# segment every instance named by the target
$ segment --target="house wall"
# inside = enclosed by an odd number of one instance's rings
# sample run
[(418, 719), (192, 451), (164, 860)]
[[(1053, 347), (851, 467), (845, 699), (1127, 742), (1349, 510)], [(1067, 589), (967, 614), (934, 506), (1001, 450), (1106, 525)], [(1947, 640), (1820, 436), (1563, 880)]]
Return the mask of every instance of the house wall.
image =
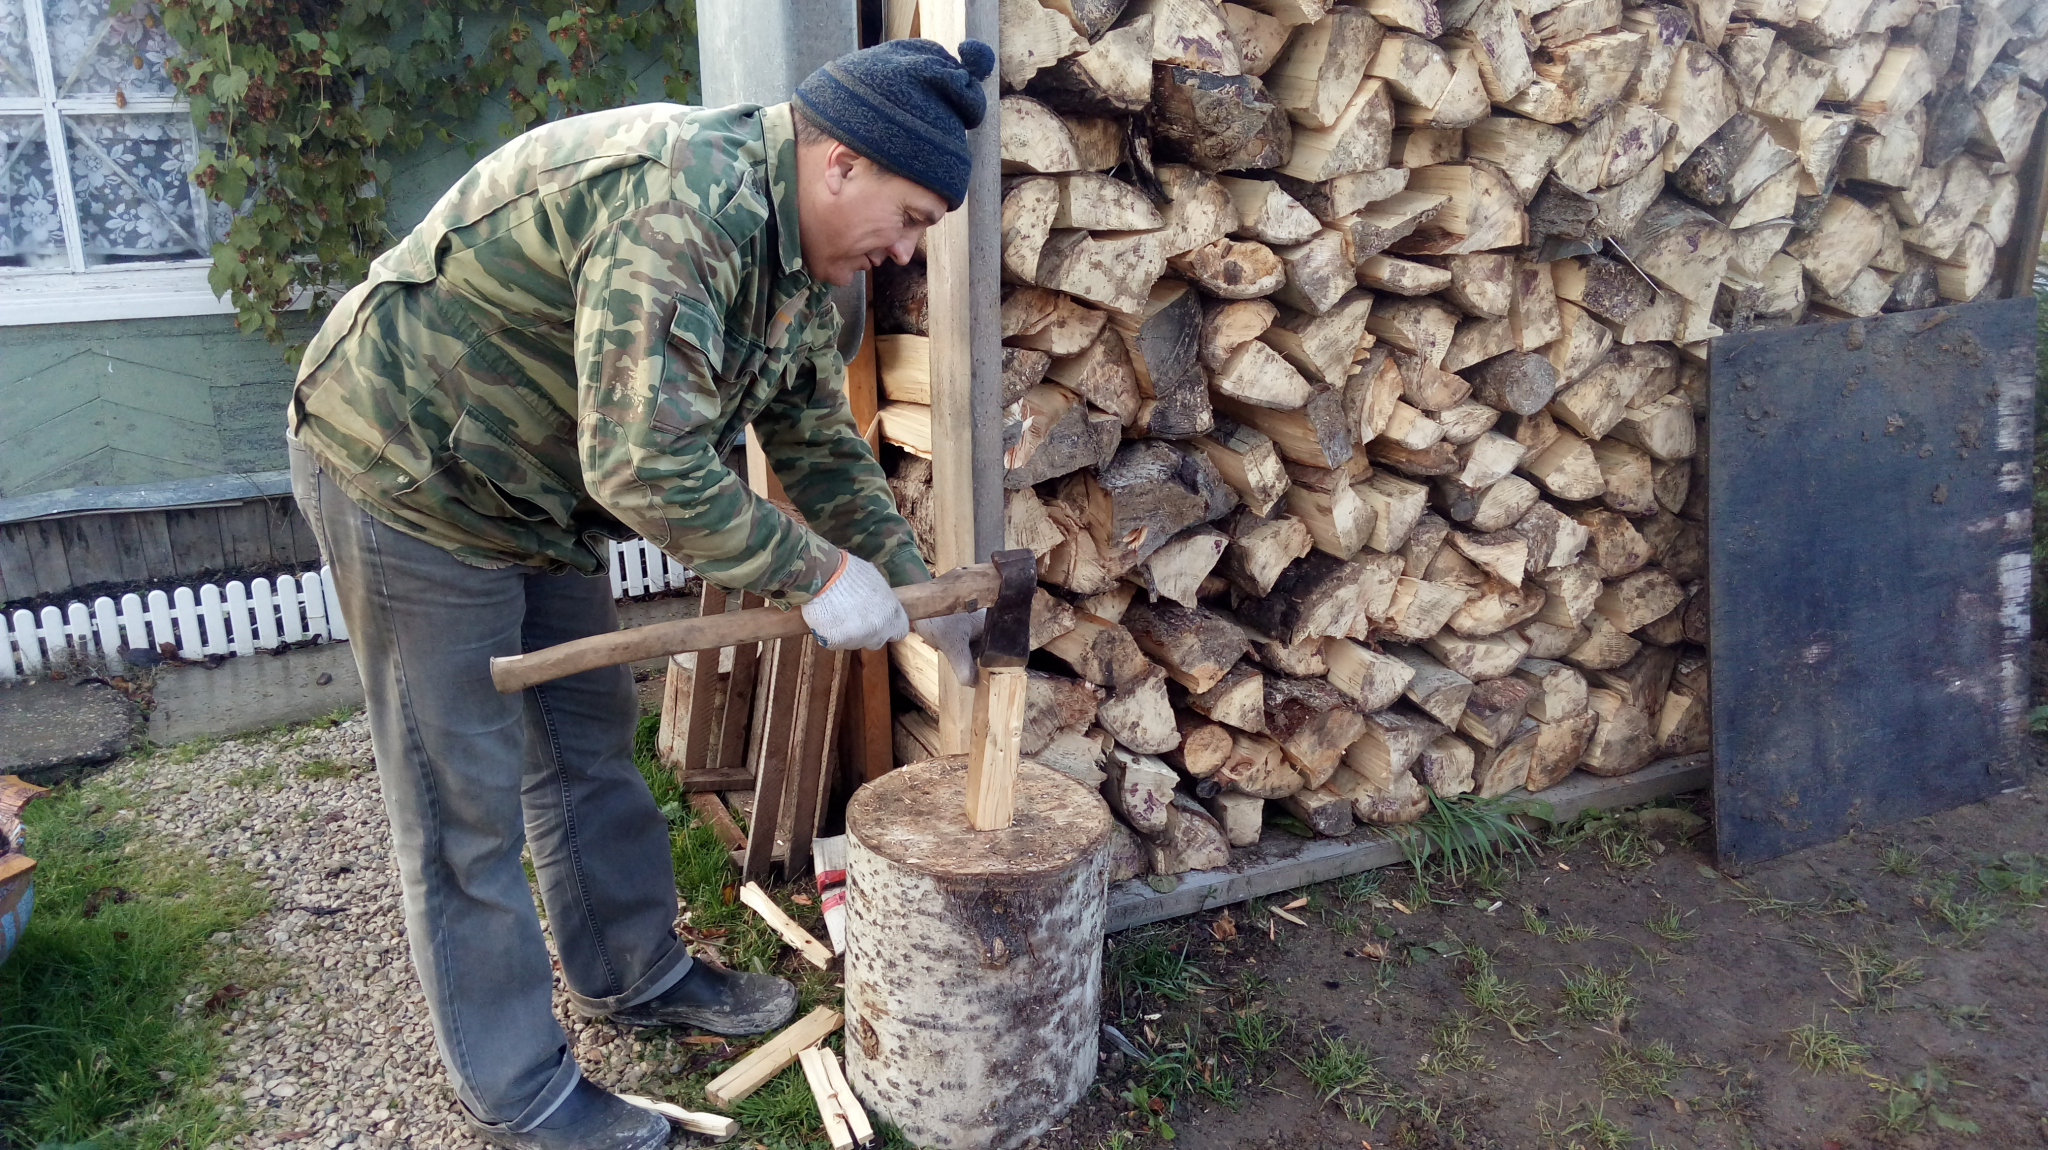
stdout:
[[(282, 440), (283, 414), (294, 372), (280, 348), (237, 331), (230, 315), (0, 327), (0, 501), (82, 488), (131, 487), (211, 476), (282, 471), (286, 466)], [(0, 524), (0, 605), (105, 582), (155, 581), (251, 567), (301, 565), (317, 558), (287, 496), (227, 506), (89, 514)], [(387, 219), (397, 235), (409, 230), (476, 160), (506, 141), (507, 106), (493, 102), (452, 144), (436, 141), (394, 159)], [(644, 99), (662, 100), (660, 59), (651, 56), (635, 62), (635, 87)], [(291, 337), (301, 343), (312, 331), (303, 324)]]

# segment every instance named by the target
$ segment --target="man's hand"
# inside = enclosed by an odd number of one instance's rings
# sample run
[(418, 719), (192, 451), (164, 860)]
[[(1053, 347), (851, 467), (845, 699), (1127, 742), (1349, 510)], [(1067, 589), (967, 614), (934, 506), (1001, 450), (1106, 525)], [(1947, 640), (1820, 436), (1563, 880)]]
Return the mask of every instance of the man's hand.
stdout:
[(978, 667), (969, 642), (983, 628), (985, 613), (984, 609), (968, 613), (940, 616), (919, 620), (913, 625), (920, 637), (944, 653), (958, 681), (964, 686), (975, 686), (978, 675)]
[(832, 650), (878, 649), (906, 634), (909, 628), (908, 618), (883, 575), (870, 562), (842, 551), (840, 568), (816, 597), (800, 609), (806, 624), (821, 643)]

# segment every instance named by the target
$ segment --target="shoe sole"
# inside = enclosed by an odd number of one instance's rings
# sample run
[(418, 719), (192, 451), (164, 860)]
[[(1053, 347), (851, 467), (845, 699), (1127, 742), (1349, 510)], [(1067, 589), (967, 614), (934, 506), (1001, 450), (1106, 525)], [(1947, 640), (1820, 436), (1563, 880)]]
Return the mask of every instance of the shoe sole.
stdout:
[(787, 1002), (747, 1015), (736, 1016), (728, 1012), (684, 1007), (665, 1011), (662, 1017), (633, 1016), (630, 1012), (620, 1012), (607, 1016), (615, 1023), (637, 1028), (687, 1027), (725, 1036), (750, 1036), (778, 1028), (794, 1018), (797, 1002), (793, 993)]

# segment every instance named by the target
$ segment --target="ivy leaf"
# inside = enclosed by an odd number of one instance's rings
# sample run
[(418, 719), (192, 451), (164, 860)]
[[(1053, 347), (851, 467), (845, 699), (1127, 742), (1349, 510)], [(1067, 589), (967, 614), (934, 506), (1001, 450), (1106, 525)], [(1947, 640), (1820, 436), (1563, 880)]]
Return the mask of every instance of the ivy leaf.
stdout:
[(367, 141), (372, 144), (380, 142), (389, 134), (395, 117), (393, 111), (386, 106), (372, 105), (362, 109), (363, 132)]
[(308, 31), (301, 31), (293, 34), (291, 38), (298, 46), (307, 51), (317, 51), (321, 45), (320, 37), (315, 33)]
[(218, 74), (213, 78), (212, 94), (215, 99), (224, 102), (239, 101), (248, 91), (251, 76), (246, 68), (238, 65), (233, 67), (225, 74)]

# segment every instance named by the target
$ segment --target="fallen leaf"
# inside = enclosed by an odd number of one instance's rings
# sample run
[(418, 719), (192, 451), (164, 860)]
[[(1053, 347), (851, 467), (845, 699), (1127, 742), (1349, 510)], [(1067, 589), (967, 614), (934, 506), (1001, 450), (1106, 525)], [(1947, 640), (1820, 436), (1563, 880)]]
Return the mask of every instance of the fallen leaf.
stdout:
[(1375, 942), (1366, 942), (1358, 945), (1352, 953), (1356, 957), (1378, 960), (1384, 960), (1387, 956), (1387, 948), (1383, 944)]
[(1238, 934), (1236, 924), (1230, 913), (1226, 910), (1219, 915), (1210, 925), (1210, 931), (1215, 938), (1220, 941), (1225, 941), (1236, 938)]
[(720, 1036), (712, 1035), (690, 1035), (681, 1040), (686, 1044), (703, 1046), (718, 1045), (723, 1044), (726, 1040)]
[(228, 983), (215, 990), (205, 1001), (202, 1008), (206, 1014), (217, 1014), (229, 1005), (247, 994), (246, 990), (233, 983)]
[(813, 905), (813, 899), (807, 895), (795, 894), (790, 896), (791, 901), (799, 905), (805, 906), (809, 906)]
[(1389, 900), (1392, 908), (1404, 914), (1411, 914), (1413, 913), (1408, 906), (1399, 900)]

